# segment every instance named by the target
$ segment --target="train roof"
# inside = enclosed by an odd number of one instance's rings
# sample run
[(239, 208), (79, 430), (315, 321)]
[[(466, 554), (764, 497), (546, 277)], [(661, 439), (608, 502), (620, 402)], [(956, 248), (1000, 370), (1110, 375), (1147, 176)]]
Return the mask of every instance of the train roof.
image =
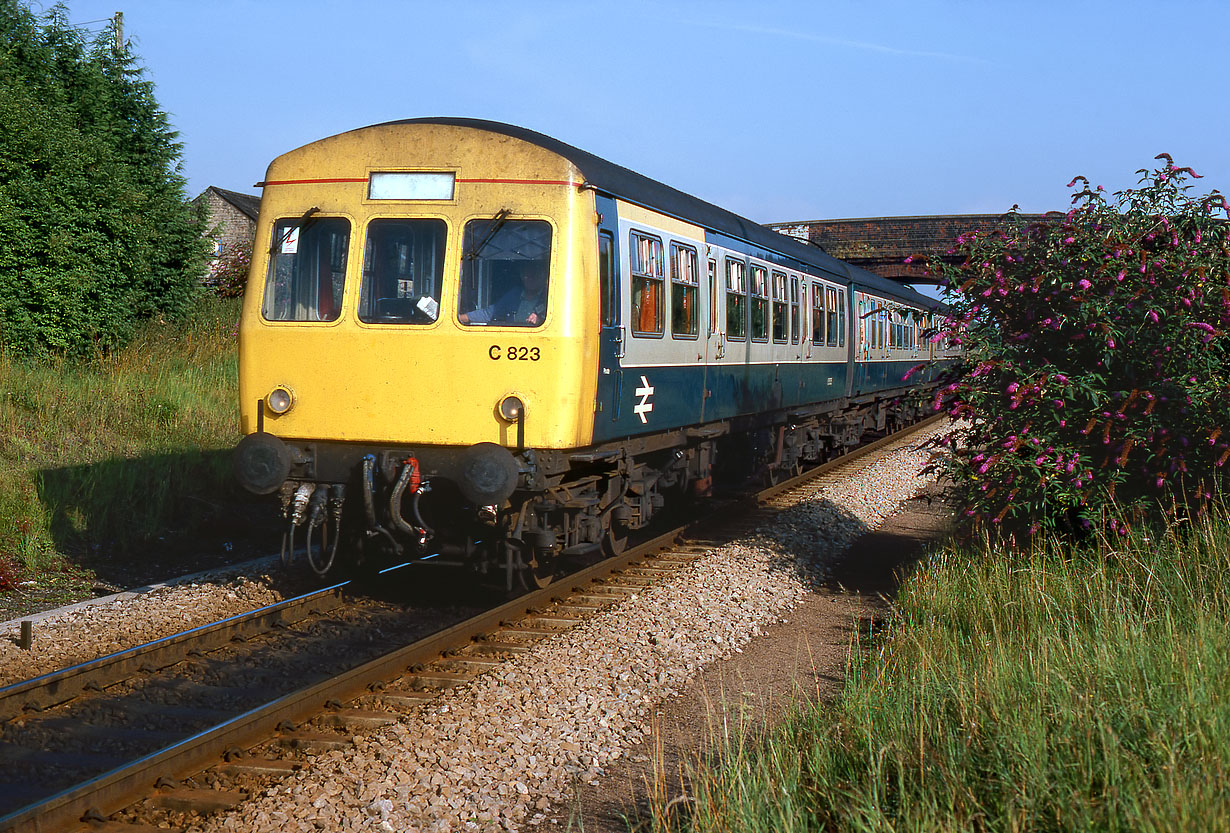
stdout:
[(525, 128), (498, 122), (469, 118), (435, 117), (400, 120), (382, 124), (432, 124), (465, 127), (504, 135), (536, 145), (566, 158), (578, 168), (592, 187), (620, 198), (788, 256), (803, 263), (815, 266), (865, 287), (929, 308), (939, 308), (941, 304), (905, 285), (843, 262), (819, 249), (683, 192), (548, 136)]

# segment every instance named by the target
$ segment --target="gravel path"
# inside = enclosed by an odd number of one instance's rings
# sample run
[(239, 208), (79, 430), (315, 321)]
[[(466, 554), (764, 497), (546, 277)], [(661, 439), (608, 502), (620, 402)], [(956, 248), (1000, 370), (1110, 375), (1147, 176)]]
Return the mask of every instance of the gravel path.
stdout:
[(200, 831), (455, 830), (531, 829), (549, 818), (549, 810), (567, 801), (576, 785), (596, 782), (611, 763), (648, 734), (653, 706), (681, 690), (703, 666), (733, 654), (800, 603), (825, 576), (834, 556), (892, 512), (926, 483), (917, 473), (928, 455), (906, 447), (837, 484), (820, 487), (755, 535), (712, 551), (671, 582), (626, 601), (464, 687), (453, 689), (386, 729), (358, 739), (353, 748), (319, 755), (310, 770), (273, 786), (238, 811), (208, 819)]

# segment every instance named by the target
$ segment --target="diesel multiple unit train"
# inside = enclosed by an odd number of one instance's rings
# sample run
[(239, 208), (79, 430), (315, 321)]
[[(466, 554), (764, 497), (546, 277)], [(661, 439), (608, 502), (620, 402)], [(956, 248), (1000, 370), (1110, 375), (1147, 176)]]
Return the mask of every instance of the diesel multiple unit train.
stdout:
[(241, 442), (234, 453), (237, 478), (253, 494), (280, 493), (290, 553), (303, 544), (317, 573), (428, 557), (465, 566), (493, 585), (545, 584), (566, 557), (617, 551), (665, 506), (728, 482), (782, 477), (855, 444), (866, 430), (891, 427), (918, 415), (902, 394), (931, 382), (945, 355), (925, 337), (938, 304), (910, 289), (839, 261), (819, 250), (547, 136), (514, 126), (470, 119), (434, 118), (384, 123), (326, 138), (280, 156), (268, 168), (240, 331)]

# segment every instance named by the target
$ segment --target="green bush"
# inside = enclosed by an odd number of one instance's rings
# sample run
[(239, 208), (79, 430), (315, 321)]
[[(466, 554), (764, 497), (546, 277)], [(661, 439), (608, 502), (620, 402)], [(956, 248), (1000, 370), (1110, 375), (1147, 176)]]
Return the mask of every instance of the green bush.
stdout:
[(1079, 187), (1069, 214), (1029, 226), (1012, 213), (996, 232), (963, 235), (954, 247), (959, 263), (933, 262), (931, 269), (948, 283), (951, 314), (942, 336), (962, 344), (967, 352), (962, 373), (937, 392), (934, 405), (960, 421), (945, 442), (949, 452), (937, 465), (952, 479), (959, 503), (975, 527), (1029, 530), (1087, 528), (1093, 519), (1104, 518), (1117, 533), (1151, 515), (1202, 510), (1225, 478), (1225, 465), (1230, 456), (1230, 399), (1230, 234), (1224, 218), (1227, 202), (1216, 190), (1200, 198), (1189, 194), (1194, 171), (1178, 167), (1163, 153), (1158, 170), (1142, 170), (1139, 187), (1118, 192), (1113, 201), (1080, 176), (1068, 185)]
[(125, 344), (140, 321), (158, 314), (181, 315), (197, 293), (207, 251), (201, 214), (185, 201), (184, 180), (179, 171), (181, 146), (130, 53), (114, 54), (108, 32), (91, 46), (62, 20), (65, 10), (57, 5), (43, 23), (15, 0), (0, 0), (0, 342), (17, 353), (83, 356)]

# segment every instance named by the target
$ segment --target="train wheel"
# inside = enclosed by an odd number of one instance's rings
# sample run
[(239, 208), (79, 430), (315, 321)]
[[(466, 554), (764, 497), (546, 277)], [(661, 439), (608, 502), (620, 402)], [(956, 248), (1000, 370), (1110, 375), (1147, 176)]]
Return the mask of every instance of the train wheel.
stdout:
[(523, 560), (524, 566), (521, 572), (527, 589), (542, 589), (550, 585), (555, 580), (555, 558), (545, 557), (530, 550), (528, 559)]
[(602, 545), (603, 553), (609, 557), (619, 555), (626, 549), (628, 541), (628, 529), (622, 522), (610, 519), (603, 536)]

